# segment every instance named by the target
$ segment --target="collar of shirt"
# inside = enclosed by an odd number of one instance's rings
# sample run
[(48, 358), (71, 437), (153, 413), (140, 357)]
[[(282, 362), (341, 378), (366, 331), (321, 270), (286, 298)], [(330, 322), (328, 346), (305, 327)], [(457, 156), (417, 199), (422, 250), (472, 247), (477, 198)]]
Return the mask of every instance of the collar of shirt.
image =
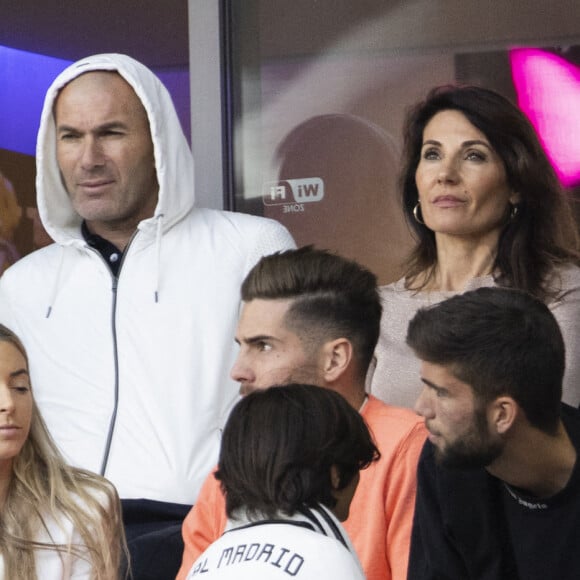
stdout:
[(81, 232), (87, 244), (99, 252), (109, 267), (114, 276), (117, 277), (119, 272), (120, 265), (122, 260), (123, 252), (120, 250), (113, 244), (100, 236), (89, 231), (85, 221), (83, 221), (81, 227)]

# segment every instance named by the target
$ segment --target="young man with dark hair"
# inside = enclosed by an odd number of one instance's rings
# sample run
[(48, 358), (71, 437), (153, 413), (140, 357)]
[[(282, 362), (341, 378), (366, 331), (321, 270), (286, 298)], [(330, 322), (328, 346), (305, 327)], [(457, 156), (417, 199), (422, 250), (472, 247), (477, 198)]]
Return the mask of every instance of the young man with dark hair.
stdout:
[[(307, 247), (263, 257), (249, 273), (242, 286), (243, 304), (236, 335), (240, 348), (231, 376), (240, 383), (240, 391), (243, 395), (278, 384), (297, 382), (314, 384), (338, 392), (360, 413), (370, 427), (382, 458), (363, 472), (345, 525), (369, 580), (406, 579), (409, 544), (415, 494), (416, 464), (426, 436), (422, 421), (410, 410), (391, 407), (365, 393), (365, 375), (378, 337), (381, 307), (374, 275), (358, 264), (327, 252)], [(214, 476), (210, 475), (203, 487), (197, 503), (184, 522), (183, 533), (186, 546), (182, 565), (178, 578), (185, 578), (193, 562), (223, 531), (226, 519), (223, 497)]]
[(580, 572), (580, 474), (576, 459), (580, 443), (580, 411), (560, 402), (565, 362), (563, 339), (557, 323), (547, 306), (525, 293), (509, 289), (484, 288), (454, 297), (435, 306), (419, 310), (409, 324), (407, 342), (421, 361), (421, 379), (425, 386), (414, 408), (423, 416), (430, 436), (419, 461), (417, 498), (408, 579), (470, 578), (487, 579), (576, 579)]

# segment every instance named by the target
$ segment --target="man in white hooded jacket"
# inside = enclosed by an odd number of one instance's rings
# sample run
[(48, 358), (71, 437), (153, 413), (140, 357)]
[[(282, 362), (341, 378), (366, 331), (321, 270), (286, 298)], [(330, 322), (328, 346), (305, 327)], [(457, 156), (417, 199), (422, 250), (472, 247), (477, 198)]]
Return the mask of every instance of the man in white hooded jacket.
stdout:
[[(125, 55), (108, 54), (89, 57), (71, 65), (56, 78), (46, 95), (37, 142), (37, 204), (44, 227), (56, 243), (31, 254), (9, 269), (0, 281), (0, 321), (20, 335), (29, 352), (35, 396), (49, 428), (62, 451), (72, 464), (103, 474), (115, 484), (122, 499), (129, 541), (138, 533), (159, 530), (185, 516), (209, 470), (216, 462), (221, 427), (238, 395), (236, 384), (227, 376), (236, 355), (232, 342), (238, 317), (239, 286), (249, 270), (262, 255), (295, 246), (289, 233), (274, 221), (241, 214), (194, 208), (193, 161), (168, 91), (148, 68)], [(172, 570), (179, 567), (181, 552), (179, 548)], [(162, 580), (161, 572), (150, 571), (152, 577)]]

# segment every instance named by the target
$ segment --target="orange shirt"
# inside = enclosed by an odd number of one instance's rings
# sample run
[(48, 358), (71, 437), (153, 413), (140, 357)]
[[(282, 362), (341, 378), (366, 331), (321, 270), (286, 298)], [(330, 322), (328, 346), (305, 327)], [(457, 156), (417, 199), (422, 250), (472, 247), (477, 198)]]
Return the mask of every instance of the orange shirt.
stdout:
[[(349, 518), (344, 524), (358, 555), (368, 580), (406, 580), (411, 530), (413, 518), (416, 488), (416, 470), (419, 456), (426, 437), (426, 431), (422, 419), (410, 410), (387, 405), (369, 394), (369, 399), (360, 412), (373, 434), (375, 442), (381, 454), (381, 459), (360, 473), (360, 481), (351, 505)], [(210, 544), (221, 536), (226, 524), (225, 501), (218, 482), (211, 472), (204, 483), (197, 502), (184, 521), (182, 530), (185, 547), (182, 564), (176, 580), (184, 580), (194, 562)]]

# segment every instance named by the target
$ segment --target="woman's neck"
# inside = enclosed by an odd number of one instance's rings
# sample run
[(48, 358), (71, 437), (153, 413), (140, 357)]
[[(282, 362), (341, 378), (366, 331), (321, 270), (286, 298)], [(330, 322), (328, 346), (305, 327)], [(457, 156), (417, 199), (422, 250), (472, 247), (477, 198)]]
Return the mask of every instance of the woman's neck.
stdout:
[(479, 240), (475, 242), (468, 239), (445, 237), (437, 236), (437, 262), (433, 276), (425, 288), (426, 290), (449, 291), (461, 292), (465, 290), (466, 286), (470, 280), (492, 274), (497, 250), (497, 237), (483, 241)]

